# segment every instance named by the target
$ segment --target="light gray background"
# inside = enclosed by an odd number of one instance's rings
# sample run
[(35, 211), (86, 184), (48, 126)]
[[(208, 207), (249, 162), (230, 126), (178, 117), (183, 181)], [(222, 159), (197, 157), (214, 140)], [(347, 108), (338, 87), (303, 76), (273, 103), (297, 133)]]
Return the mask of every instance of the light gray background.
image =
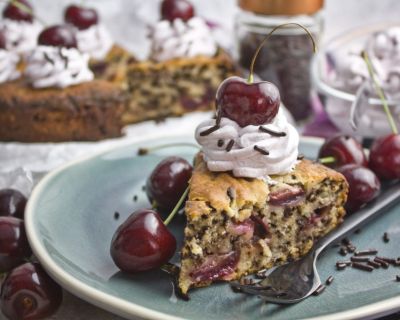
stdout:
[[(104, 21), (112, 32), (117, 41), (133, 51), (140, 58), (144, 58), (148, 49), (144, 25), (150, 24), (158, 19), (158, 10), (159, 0), (88, 0), (84, 2), (98, 8)], [(326, 0), (325, 11), (325, 40), (352, 27), (383, 21), (400, 21), (400, 0)], [(56, 320), (120, 320), (120, 318), (88, 304), (66, 293), (62, 307), (56, 315), (50, 318)], [(237, 11), (236, 0), (191, 0), (194, 4), (199, 15), (223, 25), (229, 35), (232, 30), (234, 18)], [(63, 8), (72, 1), (66, 0), (31, 0), (35, 5), (37, 14), (50, 24), (60, 22)], [(233, 45), (229, 42), (225, 45)], [(4, 318), (0, 313), (0, 319)]]

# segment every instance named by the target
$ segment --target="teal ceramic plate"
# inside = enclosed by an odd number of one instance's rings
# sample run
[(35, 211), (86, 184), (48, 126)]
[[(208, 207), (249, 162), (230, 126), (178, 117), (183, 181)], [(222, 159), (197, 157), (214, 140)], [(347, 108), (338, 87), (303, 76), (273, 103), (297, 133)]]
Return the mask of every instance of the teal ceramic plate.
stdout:
[[(180, 155), (191, 161), (196, 151), (189, 147), (178, 147), (166, 149), (146, 156), (135, 156), (139, 147), (176, 142), (191, 142), (187, 136), (169, 137), (165, 136), (121, 147), (93, 157), (71, 163), (47, 175), (35, 189), (28, 203), (26, 221), (27, 232), (34, 252), (47, 270), (62, 286), (76, 295), (100, 307), (128, 318), (140, 317), (154, 319), (271, 319), (347, 319), (366, 318), (390, 312), (400, 307), (400, 284), (394, 281), (396, 274), (400, 274), (400, 268), (391, 267), (387, 270), (377, 270), (371, 273), (353, 269), (335, 271), (335, 261), (344, 258), (337, 254), (337, 248), (329, 249), (317, 264), (322, 280), (333, 274), (335, 281), (319, 296), (313, 296), (298, 304), (285, 307), (262, 303), (258, 298), (233, 293), (227, 284), (218, 284), (191, 292), (191, 301), (185, 302), (177, 299), (167, 275), (156, 271), (129, 276), (118, 272), (109, 255), (110, 241), (115, 230), (135, 209), (149, 206), (142, 188), (148, 175), (157, 163), (167, 155)], [(400, 256), (400, 206), (386, 213), (351, 238), (358, 248), (376, 247), (383, 256)], [(316, 156), (320, 140), (302, 139), (301, 152), (312, 159)], [(181, 217), (172, 223), (173, 232), (181, 239), (183, 223)], [(385, 231), (389, 232), (390, 242), (385, 244), (381, 238)], [(114, 212), (121, 214), (117, 221)], [(132, 200), (137, 195), (137, 201)]]

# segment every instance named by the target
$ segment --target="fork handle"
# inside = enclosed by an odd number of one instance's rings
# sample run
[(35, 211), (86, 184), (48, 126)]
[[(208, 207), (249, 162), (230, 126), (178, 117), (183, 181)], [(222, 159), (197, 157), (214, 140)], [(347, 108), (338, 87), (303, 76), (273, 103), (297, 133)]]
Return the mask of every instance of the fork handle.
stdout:
[(331, 244), (345, 237), (345, 236), (379, 215), (384, 210), (400, 201), (400, 183), (397, 182), (386, 189), (381, 195), (357, 212), (345, 218), (344, 222), (337, 228), (326, 235), (317, 242), (312, 251), (317, 256), (326, 248)]

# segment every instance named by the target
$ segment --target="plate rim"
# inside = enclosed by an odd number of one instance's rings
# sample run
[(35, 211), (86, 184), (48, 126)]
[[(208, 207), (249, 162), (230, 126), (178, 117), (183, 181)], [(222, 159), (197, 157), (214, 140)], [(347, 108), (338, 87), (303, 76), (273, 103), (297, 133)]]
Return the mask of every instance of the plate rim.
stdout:
[[(42, 178), (33, 190), (27, 204), (25, 214), (25, 227), (28, 239), (33, 252), (36, 257), (52, 278), (68, 291), (82, 299), (103, 309), (121, 316), (131, 318), (134, 316), (148, 319), (163, 320), (181, 320), (186, 319), (180, 317), (157, 311), (106, 293), (87, 284), (79, 280), (72, 275), (62, 269), (51, 257), (40, 241), (40, 232), (34, 227), (35, 215), (34, 208), (40, 196), (47, 185), (54, 177), (66, 170), (78, 164), (101, 156), (119, 149), (123, 149), (131, 145), (159, 138), (174, 138), (185, 137), (185, 134), (179, 134), (167, 135), (160, 133), (156, 133), (140, 138), (130, 140), (123, 144), (116, 146), (111, 146), (105, 150), (99, 152), (95, 152), (85, 156), (81, 156), (74, 160), (70, 161), (51, 171)], [(389, 312), (400, 308), (400, 295), (398, 296), (383, 300), (369, 305), (327, 315), (309, 318), (303, 320), (348, 320), (352, 319), (370, 317)], [(300, 141), (312, 144), (320, 144), (324, 141), (322, 138), (302, 136)]]

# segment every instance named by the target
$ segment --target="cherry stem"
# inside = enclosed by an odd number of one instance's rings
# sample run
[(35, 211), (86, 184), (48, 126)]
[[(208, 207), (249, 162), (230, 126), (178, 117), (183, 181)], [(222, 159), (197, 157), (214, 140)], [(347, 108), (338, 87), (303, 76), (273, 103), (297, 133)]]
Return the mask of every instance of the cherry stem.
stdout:
[(273, 28), (266, 36), (260, 44), (257, 49), (252, 59), (250, 67), (250, 73), (248, 79), (248, 83), (253, 83), (254, 79), (254, 67), (256, 59), (259, 55), (260, 51), (267, 41), (273, 34), (276, 30), (287, 27), (291, 25), (296, 26), (303, 29), (309, 36), (312, 42), (313, 46), (313, 52), (315, 53), (317, 50), (316, 42), (315, 42), (314, 38), (311, 33), (307, 28), (302, 25), (298, 23), (284, 23)]
[(375, 72), (371, 61), (366, 51), (362, 51), (361, 55), (363, 58), (365, 62), (368, 69), (369, 74), (373, 82), (375, 89), (375, 90), (381, 101), (385, 112), (387, 116), (391, 129), (394, 134), (398, 134), (398, 130), (396, 124), (394, 120), (391, 112), (386, 98), (384, 92), (382, 88), (379, 84), (375, 76)]
[(40, 18), (36, 15), (34, 14), (33, 10), (24, 4), (20, 2), (17, 0), (10, 0), (11, 4), (18, 8), (19, 9), (31, 15), (44, 26), (47, 24)]
[(175, 206), (172, 211), (163, 223), (167, 226), (171, 221), (179, 210), (180, 208), (187, 196), (189, 191), (189, 187), (187, 187), (179, 200)]
[(334, 163), (336, 162), (336, 158), (332, 156), (327, 156), (329, 157), (324, 157), (319, 159), (318, 161), (322, 164), (329, 164)]
[(154, 151), (156, 151), (162, 149), (173, 147), (191, 147), (199, 149), (201, 148), (197, 145), (192, 143), (171, 143), (169, 144), (159, 145), (154, 147), (148, 148), (139, 148), (137, 152), (137, 153), (139, 156), (146, 155)]

